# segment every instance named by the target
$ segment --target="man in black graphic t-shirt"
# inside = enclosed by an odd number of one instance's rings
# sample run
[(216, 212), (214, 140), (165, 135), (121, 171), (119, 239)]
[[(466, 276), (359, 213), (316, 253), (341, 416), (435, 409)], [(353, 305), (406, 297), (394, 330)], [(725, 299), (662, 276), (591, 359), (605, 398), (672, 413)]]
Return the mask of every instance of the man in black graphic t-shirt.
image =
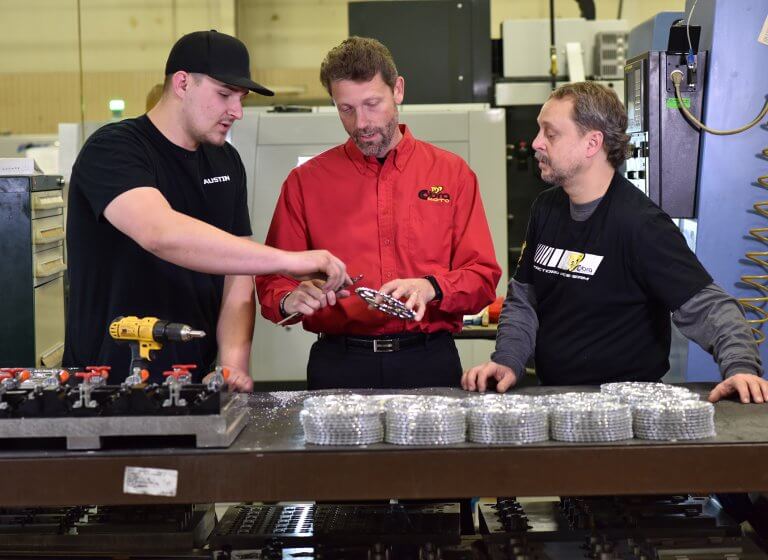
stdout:
[(566, 85), (553, 92), (539, 114), (540, 131), (533, 144), (544, 181), (557, 186), (545, 191), (534, 201), (523, 251), (505, 301), (492, 360), (465, 372), (461, 383), (465, 389), (485, 391), (488, 378), (494, 378), (501, 393), (516, 383), (529, 357), (535, 352), (536, 372), (543, 385), (597, 384), (615, 381), (658, 381), (668, 370), (671, 329), (670, 316), (682, 333), (713, 354), (725, 379), (709, 395), (711, 401), (736, 393), (742, 402), (768, 402), (768, 383), (763, 377), (757, 346), (737, 302), (715, 284), (668, 216), (616, 171), (625, 158), (627, 141), (625, 109), (612, 90), (590, 82)]
[(110, 382), (118, 383), (129, 374), (129, 347), (117, 345), (106, 332), (110, 321), (120, 315), (155, 316), (204, 330), (208, 336), (185, 343), (167, 344), (152, 363), (151, 381), (163, 381), (162, 372), (175, 363), (196, 364), (196, 381), (210, 369), (218, 355), (220, 364), (230, 369), (229, 387), (239, 391), (253, 388), (248, 369), (254, 314), (253, 275), (280, 272), (303, 278), (318, 272), (328, 278), (324, 289), (335, 290), (349, 281), (344, 264), (326, 251), (285, 252), (250, 241), (251, 230), (247, 207), (245, 170), (236, 150), (224, 140), (233, 123), (242, 118), (242, 100), (249, 90), (268, 96), (273, 93), (250, 79), (248, 49), (238, 39), (213, 31), (186, 34), (173, 46), (166, 65), (166, 78), (161, 99), (146, 115), (102, 127), (86, 141), (73, 168), (68, 203), (67, 241), (70, 284), (64, 358), (65, 366), (111, 365)]

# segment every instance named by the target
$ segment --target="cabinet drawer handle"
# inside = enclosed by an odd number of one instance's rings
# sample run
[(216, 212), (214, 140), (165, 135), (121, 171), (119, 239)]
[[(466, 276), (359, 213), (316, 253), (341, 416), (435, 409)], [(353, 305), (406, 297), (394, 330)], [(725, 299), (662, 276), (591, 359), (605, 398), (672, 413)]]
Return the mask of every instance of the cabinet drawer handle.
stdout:
[(43, 367), (55, 367), (60, 366), (63, 358), (64, 350), (64, 342), (59, 342), (53, 347), (40, 355), (40, 362)]
[(67, 267), (62, 258), (37, 263), (35, 270), (35, 276), (39, 278), (49, 276), (64, 271)]
[(52, 209), (63, 208), (64, 202), (62, 195), (55, 195), (51, 196), (35, 196), (33, 199), (33, 210), (43, 210)]
[(34, 241), (35, 244), (43, 244), (63, 240), (65, 235), (63, 226), (55, 226), (50, 228), (35, 230)]

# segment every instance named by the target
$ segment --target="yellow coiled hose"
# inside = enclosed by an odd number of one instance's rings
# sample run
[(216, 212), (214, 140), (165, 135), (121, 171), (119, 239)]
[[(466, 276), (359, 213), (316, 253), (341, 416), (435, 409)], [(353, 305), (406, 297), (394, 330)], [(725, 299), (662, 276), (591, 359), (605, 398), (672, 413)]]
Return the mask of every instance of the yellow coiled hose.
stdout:
[[(765, 341), (766, 336), (761, 329), (762, 325), (768, 321), (768, 312), (765, 308), (768, 301), (768, 274), (759, 274), (755, 275), (741, 275), (741, 281), (754, 288), (762, 295), (754, 297), (739, 298), (739, 302), (744, 308), (747, 314), (749, 323), (755, 336), (756, 342), (760, 344)], [(745, 253), (747, 258), (761, 267), (764, 271), (768, 272), (768, 251), (753, 251)], [(768, 226), (750, 229), (750, 235), (768, 247)], [(768, 219), (768, 199), (754, 203), (753, 207), (758, 214)], [(768, 175), (759, 176), (757, 180), (759, 186), (768, 190)], [(768, 159), (768, 148), (764, 148), (762, 152), (763, 157)]]

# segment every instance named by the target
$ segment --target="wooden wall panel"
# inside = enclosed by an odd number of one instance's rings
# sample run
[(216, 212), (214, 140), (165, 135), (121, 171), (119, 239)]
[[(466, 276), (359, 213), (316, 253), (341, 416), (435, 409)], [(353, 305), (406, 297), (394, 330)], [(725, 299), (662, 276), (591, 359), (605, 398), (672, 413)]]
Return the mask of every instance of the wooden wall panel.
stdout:
[[(0, 74), (0, 133), (28, 134), (33, 133), (56, 133), (60, 122), (79, 122), (81, 117), (80, 104), (81, 100), (79, 75), (75, 72), (46, 72), (42, 73), (16, 73)], [(104, 121), (110, 118), (108, 103), (110, 99), (120, 98), (126, 101), (125, 116), (135, 116), (144, 113), (146, 95), (152, 86), (163, 79), (159, 72), (85, 72), (83, 81), (84, 93), (83, 97), (85, 121)]]
[[(57, 133), (59, 122), (80, 122), (80, 82), (77, 72), (46, 72), (41, 73), (0, 73), (0, 134), (18, 134)], [(137, 116), (145, 112), (146, 96), (151, 87), (163, 79), (159, 72), (146, 71), (142, 72), (85, 72), (84, 77), (84, 112), (86, 121), (105, 121), (111, 118), (108, 106), (109, 99), (117, 98), (124, 99), (126, 104), (125, 117)], [(273, 98), (251, 95), (247, 100), (247, 104), (300, 103), (310, 100), (323, 102), (329, 98), (320, 83), (317, 68), (300, 69), (276, 69), (254, 70), (251, 75), (258, 82), (278, 89), (278, 95)]]

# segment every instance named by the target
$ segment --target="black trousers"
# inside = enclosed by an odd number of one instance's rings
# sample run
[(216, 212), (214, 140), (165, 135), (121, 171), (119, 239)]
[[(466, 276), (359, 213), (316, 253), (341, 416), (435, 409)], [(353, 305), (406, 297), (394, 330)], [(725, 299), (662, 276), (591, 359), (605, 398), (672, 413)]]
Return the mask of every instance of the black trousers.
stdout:
[[(459, 387), (462, 373), (461, 363), (453, 338), (449, 332), (445, 331), (425, 336), (423, 341), (394, 352), (375, 352), (371, 349), (355, 346), (345, 337), (320, 338), (312, 345), (307, 368), (308, 389), (357, 389), (364, 388), (387, 389), (404, 389), (426, 387)], [(410, 335), (403, 335), (405, 339)]]

